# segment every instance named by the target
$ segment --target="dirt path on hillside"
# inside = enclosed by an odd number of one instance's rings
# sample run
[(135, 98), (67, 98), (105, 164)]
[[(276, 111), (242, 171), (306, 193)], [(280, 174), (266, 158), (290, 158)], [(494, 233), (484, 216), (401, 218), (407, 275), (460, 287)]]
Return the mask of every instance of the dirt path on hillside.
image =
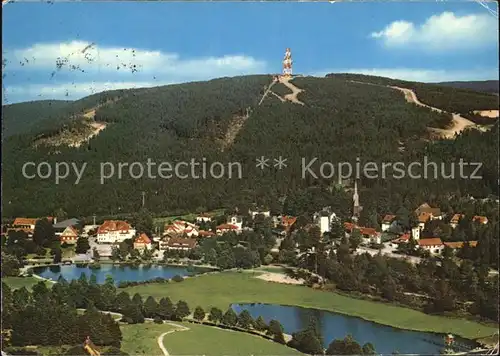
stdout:
[(499, 110), (477, 110), (473, 112), (474, 114), (479, 115), (483, 117), (487, 117), (490, 118), (495, 119), (499, 117)]
[[(430, 128), (434, 133), (438, 134), (443, 137), (450, 139), (454, 138), (456, 134), (458, 134), (467, 128), (472, 127), (476, 127), (477, 125), (471, 121), (467, 119), (456, 113), (452, 113), (453, 124), (449, 129)], [(407, 102), (413, 103), (419, 106), (425, 107), (430, 109), (439, 113), (448, 113), (441, 109), (434, 107), (428, 105), (420, 102), (414, 91), (410, 89), (394, 86), (389, 86), (390, 88), (401, 91), (404, 95)]]
[(297, 87), (290, 82), (293, 78), (280, 78), (279, 82), (283, 84), (291, 90), (293, 92), (290, 94), (286, 94), (283, 98), (297, 104), (304, 105), (304, 103), (297, 99), (297, 95), (304, 91), (302, 90)]
[(228, 130), (225, 135), (224, 139), (222, 139), (221, 146), (221, 152), (222, 152), (233, 144), (236, 138), (240, 131), (243, 127), (246, 121), (250, 116), (251, 112), (251, 108), (247, 108), (245, 115), (235, 115), (229, 125)]
[(102, 122), (92, 122), (89, 124), (93, 129), (93, 131), (88, 135), (84, 138), (73, 143), (68, 146), (73, 147), (79, 148), (77, 147), (79, 147), (84, 143), (88, 141), (95, 136), (96, 136), (103, 130), (107, 127), (106, 123)]
[[(467, 119), (460, 115), (455, 113), (450, 113), (452, 116), (453, 125), (449, 128), (445, 129), (433, 128), (429, 128), (431, 131), (440, 136), (449, 139), (456, 137), (454, 136), (467, 128), (473, 128), (480, 129), (480, 126)], [(406, 101), (422, 107), (425, 107), (431, 110), (441, 113), (448, 113), (447, 111), (422, 103), (418, 98), (416, 94), (412, 89), (399, 87), (395, 86), (389, 86), (371, 83), (356, 81), (350, 81), (350, 82), (362, 84), (371, 85), (382, 87), (386, 87), (397, 90), (403, 93)]]
[(73, 147), (77, 148), (81, 146), (83, 143), (87, 142), (92, 138), (96, 136), (103, 130), (108, 126), (105, 122), (99, 122), (95, 121), (96, 110), (103, 105), (98, 105), (82, 115), (85, 119), (89, 121), (88, 124), (92, 129), (92, 132), (85, 137), (76, 141), (69, 145), (69, 147)]
[[(266, 97), (271, 94), (278, 98), (282, 102), (289, 101), (296, 104), (303, 105), (305, 104), (298, 99), (298, 95), (304, 90), (297, 87), (290, 82), (293, 80), (293, 77), (279, 77), (279, 80), (274, 80), (269, 86), (264, 93), (258, 105), (260, 106)], [(283, 97), (277, 94), (273, 91), (271, 89), (276, 83), (280, 83), (284, 85), (292, 92), (283, 96)]]

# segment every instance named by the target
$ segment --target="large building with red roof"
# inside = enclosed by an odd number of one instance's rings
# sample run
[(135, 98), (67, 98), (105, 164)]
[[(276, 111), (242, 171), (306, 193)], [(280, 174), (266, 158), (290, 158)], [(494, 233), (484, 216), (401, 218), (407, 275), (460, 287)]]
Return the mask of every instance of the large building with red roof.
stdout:
[(148, 249), (152, 249), (153, 245), (151, 240), (146, 234), (142, 233), (142, 234), (135, 238), (134, 243), (133, 242), (134, 249), (141, 250)]
[(114, 220), (106, 220), (103, 224), (99, 226), (97, 233), (97, 243), (119, 243), (125, 241), (125, 240), (134, 238), (136, 234), (136, 230), (132, 228), (130, 224), (126, 221)]

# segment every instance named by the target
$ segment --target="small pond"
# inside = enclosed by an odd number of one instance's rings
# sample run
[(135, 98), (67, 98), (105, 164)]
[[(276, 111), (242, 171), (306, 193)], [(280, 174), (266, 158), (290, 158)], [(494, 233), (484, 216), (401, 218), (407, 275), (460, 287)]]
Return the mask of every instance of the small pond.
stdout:
[(187, 276), (203, 273), (209, 271), (206, 269), (191, 267), (167, 266), (157, 265), (135, 267), (123, 265), (101, 264), (99, 269), (92, 269), (88, 266), (76, 265), (69, 265), (46, 267), (34, 267), (33, 273), (45, 278), (55, 281), (61, 276), (68, 281), (80, 278), (83, 272), (89, 279), (91, 275), (96, 275), (97, 283), (101, 284), (105, 282), (107, 274), (112, 276), (116, 284), (122, 281), (134, 281), (138, 282), (150, 280), (158, 278), (170, 279), (176, 275)]
[[(444, 335), (399, 329), (364, 320), (360, 318), (343, 315), (327, 311), (290, 306), (266, 304), (233, 304), (232, 308), (237, 313), (247, 309), (254, 319), (260, 316), (268, 323), (272, 319), (278, 320), (283, 326), (285, 333), (289, 334), (306, 329), (312, 316), (317, 320), (324, 339), (325, 349), (333, 339), (343, 339), (347, 334), (351, 334), (356, 341), (362, 345), (368, 342), (373, 344), (378, 354), (391, 354), (396, 351), (402, 354), (439, 354), (444, 346)], [(456, 347), (456, 351), (464, 351), (474, 347), (475, 343), (469, 340), (456, 338), (456, 344), (462, 347)]]

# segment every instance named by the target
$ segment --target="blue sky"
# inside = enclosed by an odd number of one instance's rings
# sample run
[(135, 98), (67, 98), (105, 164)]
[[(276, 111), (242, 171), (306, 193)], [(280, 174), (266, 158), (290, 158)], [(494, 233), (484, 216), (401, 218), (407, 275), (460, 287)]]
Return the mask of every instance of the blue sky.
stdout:
[[(75, 99), (108, 89), (151, 86), (246, 74), (279, 73), (285, 48), (291, 47), (294, 61), (294, 72), (318, 76), (331, 72), (355, 72), (428, 82), (455, 80), (477, 80), (498, 79), (498, 22), (488, 11), (475, 2), (384, 2), (373, 3), (237, 2), (142, 2), (20, 3), (6, 4), (3, 9), (3, 52), (5, 60), (3, 103), (45, 99)], [(56, 58), (67, 58), (67, 62), (57, 71)]]

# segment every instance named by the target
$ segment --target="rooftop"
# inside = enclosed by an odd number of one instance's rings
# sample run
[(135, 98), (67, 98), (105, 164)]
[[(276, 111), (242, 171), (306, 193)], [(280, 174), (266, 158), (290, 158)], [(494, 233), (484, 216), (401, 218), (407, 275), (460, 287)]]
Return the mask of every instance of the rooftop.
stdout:
[(439, 238), (425, 238), (427, 239), (422, 239), (418, 240), (419, 247), (420, 246), (427, 246), (425, 247), (434, 246), (442, 246), (443, 244), (442, 240)]
[(56, 229), (61, 228), (65, 228), (69, 226), (72, 226), (79, 225), (81, 221), (80, 220), (75, 218), (71, 218), (57, 223), (52, 226)]

